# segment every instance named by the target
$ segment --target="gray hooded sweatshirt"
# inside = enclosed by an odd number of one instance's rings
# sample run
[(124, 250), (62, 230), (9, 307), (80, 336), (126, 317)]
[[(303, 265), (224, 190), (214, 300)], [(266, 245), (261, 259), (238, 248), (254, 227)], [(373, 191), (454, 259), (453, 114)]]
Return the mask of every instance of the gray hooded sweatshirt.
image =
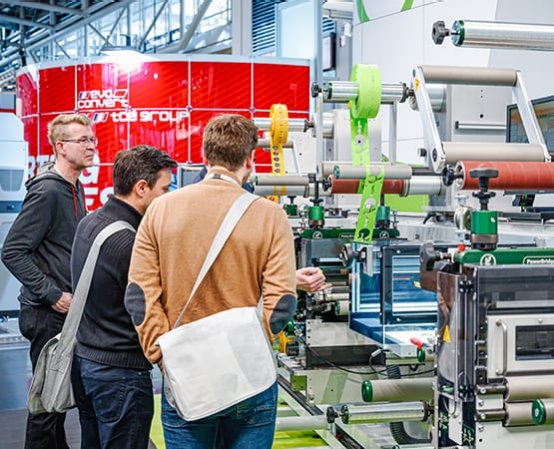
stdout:
[(71, 292), (70, 257), (71, 249), (77, 225), (86, 214), (86, 208), (82, 183), (72, 184), (51, 168), (26, 182), (27, 192), (21, 210), (6, 237), (2, 251), (2, 261), (8, 269), (22, 284), (19, 300), (22, 304), (34, 306), (55, 304), (63, 292)]

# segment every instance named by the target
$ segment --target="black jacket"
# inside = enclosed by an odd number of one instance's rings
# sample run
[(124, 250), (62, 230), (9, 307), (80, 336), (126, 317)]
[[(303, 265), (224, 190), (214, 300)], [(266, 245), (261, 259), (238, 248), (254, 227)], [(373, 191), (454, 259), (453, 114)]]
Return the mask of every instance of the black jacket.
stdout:
[[(135, 233), (126, 229), (118, 232), (108, 238), (101, 247), (82, 318), (77, 333), (77, 343), (75, 354), (85, 359), (111, 366), (134, 369), (150, 369), (151, 365), (145, 357), (129, 314), (125, 308), (124, 299), (133, 244), (135, 239)], [(117, 220), (124, 220), (137, 230), (142, 217), (138, 211), (128, 204), (114, 197), (110, 198), (104, 206), (82, 220), (77, 229), (71, 257), (71, 269), (74, 289), (79, 281), (85, 261), (94, 240), (101, 230)]]
[(2, 260), (7, 268), (22, 284), (19, 299), (22, 304), (34, 306), (55, 304), (63, 292), (72, 292), (69, 262), (73, 240), (78, 222), (87, 214), (82, 183), (72, 184), (51, 168), (26, 182), (27, 191), (21, 210), (6, 237), (2, 251)]

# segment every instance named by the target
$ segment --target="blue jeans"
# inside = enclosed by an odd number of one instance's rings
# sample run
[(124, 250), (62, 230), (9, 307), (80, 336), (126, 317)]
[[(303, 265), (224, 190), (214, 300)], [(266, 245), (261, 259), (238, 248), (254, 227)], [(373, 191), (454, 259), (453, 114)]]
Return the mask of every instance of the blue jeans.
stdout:
[(75, 356), (72, 365), (72, 384), (78, 409), (81, 428), (81, 449), (148, 449), (150, 428), (154, 410), (151, 374), (150, 370), (138, 370), (119, 368), (94, 362)]
[(194, 421), (186, 421), (180, 418), (176, 411), (168, 404), (164, 392), (162, 392), (162, 421), (166, 445), (166, 449), (213, 449), (217, 447), (227, 449), (271, 449), (273, 441), (277, 409), (277, 383), (258, 395), (241, 402), (207, 418)]

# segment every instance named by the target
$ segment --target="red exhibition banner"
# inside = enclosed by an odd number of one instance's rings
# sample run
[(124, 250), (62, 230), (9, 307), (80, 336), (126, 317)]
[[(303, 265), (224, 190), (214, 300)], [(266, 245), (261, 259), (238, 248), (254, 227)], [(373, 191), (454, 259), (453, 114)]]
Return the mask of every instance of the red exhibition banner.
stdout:
[[(112, 190), (111, 178), (113, 161), (119, 151), (141, 144), (153, 145), (166, 151), (180, 164), (201, 164), (203, 160), (201, 145), (203, 129), (211, 117), (224, 113), (237, 113), (249, 118), (268, 117), (271, 105), (275, 103), (286, 104), (293, 117), (309, 118), (309, 65), (307, 61), (275, 59), (256, 60), (226, 56), (186, 57), (182, 55), (148, 56), (119, 61), (112, 57), (68, 64), (46, 64), (25, 67), (17, 76), (17, 99), (29, 152), (30, 175), (34, 175), (38, 167), (53, 158), (53, 152), (47, 138), (47, 124), (60, 113), (85, 113), (92, 119), (99, 142), (95, 165), (82, 173), (81, 179), (85, 187), (88, 209), (94, 210), (103, 204)], [(271, 168), (269, 154), (258, 148), (256, 155), (256, 172), (269, 172)]]

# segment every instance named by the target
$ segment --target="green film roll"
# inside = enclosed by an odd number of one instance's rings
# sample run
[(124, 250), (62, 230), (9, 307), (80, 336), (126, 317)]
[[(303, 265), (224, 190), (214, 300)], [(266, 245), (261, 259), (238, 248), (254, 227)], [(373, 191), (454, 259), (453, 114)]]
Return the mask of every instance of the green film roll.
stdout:
[(352, 118), (360, 119), (375, 118), (378, 114), (381, 102), (381, 93), (382, 88), (381, 81), (381, 74), (379, 68), (373, 65), (356, 64), (353, 68), (351, 73), (350, 80), (357, 83), (359, 87), (358, 96), (349, 103)]
[(354, 166), (370, 164), (370, 147), (368, 125), (368, 119), (374, 118), (378, 115), (381, 99), (381, 75), (377, 66), (357, 64), (352, 70), (350, 79), (358, 84), (358, 96), (349, 102), (350, 114), (351, 136), (352, 160)]

